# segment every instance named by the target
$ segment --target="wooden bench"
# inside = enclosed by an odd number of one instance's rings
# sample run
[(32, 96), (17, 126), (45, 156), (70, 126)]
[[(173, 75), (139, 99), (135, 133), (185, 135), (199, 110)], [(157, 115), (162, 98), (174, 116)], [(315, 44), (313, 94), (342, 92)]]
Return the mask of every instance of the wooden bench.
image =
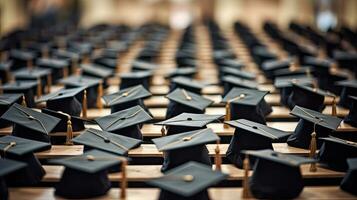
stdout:
[[(348, 200), (356, 200), (357, 197), (353, 195), (343, 191), (337, 186), (306, 186), (298, 198), (298, 199), (303, 200), (331, 200), (335, 199)], [(27, 199), (36, 200), (48, 200), (63, 199), (54, 195), (54, 188), (44, 188), (29, 187), (25, 188), (10, 188), (9, 191), (10, 200), (23, 200)], [(210, 198), (213, 200), (237, 200), (242, 199), (242, 188), (209, 188), (208, 190)], [(128, 188), (127, 191), (126, 200), (136, 200), (140, 199), (151, 200), (157, 200), (160, 190), (156, 188)], [(120, 190), (116, 188), (112, 188), (107, 194), (101, 197), (94, 198), (100, 200), (109, 199), (119, 199)]]

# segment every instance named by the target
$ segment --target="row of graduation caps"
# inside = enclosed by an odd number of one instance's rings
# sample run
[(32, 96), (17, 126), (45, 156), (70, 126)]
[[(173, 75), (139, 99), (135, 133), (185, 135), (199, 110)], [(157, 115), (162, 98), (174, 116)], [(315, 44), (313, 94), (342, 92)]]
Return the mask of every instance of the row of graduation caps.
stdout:
[[(187, 95), (183, 95), (185, 96)], [(186, 98), (187, 97), (185, 97), (185, 98)]]

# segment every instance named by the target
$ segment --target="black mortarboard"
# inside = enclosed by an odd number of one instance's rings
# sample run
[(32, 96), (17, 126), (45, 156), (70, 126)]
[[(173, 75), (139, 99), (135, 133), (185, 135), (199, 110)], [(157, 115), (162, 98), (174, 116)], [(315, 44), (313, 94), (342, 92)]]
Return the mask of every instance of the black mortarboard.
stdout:
[(16, 49), (12, 49), (9, 56), (10, 60), (13, 60), (13, 67), (12, 69), (14, 70), (25, 67), (31, 67), (35, 58), (36, 55), (33, 52), (29, 51), (22, 50)]
[(220, 66), (223, 66), (231, 68), (240, 69), (243, 67), (244, 67), (244, 63), (240, 60), (228, 58), (223, 59), (215, 60), (215, 63)]
[(352, 101), (349, 110), (350, 108), (348, 115), (346, 115), (343, 121), (348, 124), (353, 125), (351, 126), (357, 127), (357, 97), (353, 96), (349, 96), (349, 97)]
[(55, 58), (59, 59), (63, 59), (67, 61), (69, 63), (71, 63), (70, 67), (71, 67), (70, 71), (74, 73), (77, 68), (78, 63), (81, 61), (81, 56), (77, 53), (65, 50), (59, 49), (54, 49), (56, 50), (52, 50), (52, 56)]
[(40, 110), (42, 111), (41, 112), (55, 117), (60, 119), (60, 121), (51, 132), (65, 132), (67, 131), (68, 121), (69, 119), (71, 122), (72, 131), (76, 131), (74, 132), (80, 131), (85, 129), (85, 127), (84, 123), (86, 120), (81, 118), (77, 116), (72, 116), (67, 114), (60, 111), (56, 111), (44, 108)]
[(50, 139), (48, 134), (52, 131), (55, 126), (59, 123), (60, 119), (51, 116), (43, 113), (38, 112), (26, 107), (21, 106), (15, 102), (0, 118), (14, 123), (13, 132), (12, 130), (12, 135), (24, 138), (50, 143)]
[(340, 185), (340, 188), (343, 190), (355, 195), (357, 195), (356, 184), (357, 186), (357, 158), (352, 158), (354, 159), (348, 159), (347, 161), (349, 168), (342, 181)]
[(14, 82), (5, 84), (1, 87), (4, 93), (10, 93), (8, 94), (19, 93), (23, 93), (25, 97), (25, 101), (27, 106), (30, 107), (34, 107), (36, 106), (34, 98), (37, 85), (37, 81), (18, 81)]
[(65, 169), (62, 175), (61, 181), (57, 184), (55, 194), (67, 198), (82, 199), (91, 198), (103, 195), (110, 189), (111, 185), (110, 181), (108, 177), (108, 168), (112, 167), (121, 163), (120, 159), (117, 155), (97, 150), (92, 150), (84, 153), (83, 155), (74, 157), (69, 157), (58, 159), (51, 160), (51, 163), (64, 165)]
[(196, 74), (197, 70), (197, 69), (193, 67), (180, 67), (182, 68), (177, 68), (166, 75), (166, 77), (171, 78), (177, 77), (178, 76), (182, 77), (193, 78), (193, 76)]
[(160, 152), (161, 151), (165, 152), (163, 165), (160, 171), (166, 171), (176, 167), (180, 165), (190, 161), (194, 161), (202, 163), (208, 165), (212, 165), (209, 156), (208, 151), (205, 145), (206, 143), (213, 142), (219, 140), (219, 137), (210, 129), (199, 129), (197, 130), (191, 131), (158, 138), (152, 140)]
[(331, 137), (321, 138), (319, 139), (323, 141), (323, 144), (320, 149), (318, 156), (319, 163), (327, 167), (336, 171), (346, 171), (348, 168), (347, 163), (347, 159), (350, 158), (356, 158), (357, 156), (357, 143), (330, 136)]
[(224, 50), (218, 49), (220, 50), (214, 50), (212, 54), (213, 58), (216, 60), (231, 59), (235, 59), (236, 55), (235, 54), (232, 50), (228, 49), (222, 49)]
[(230, 75), (233, 76), (238, 77), (244, 79), (254, 80), (256, 77), (257, 76), (253, 73), (242, 70), (229, 67), (223, 67), (221, 68), (220, 68), (222, 76)]
[(325, 96), (333, 96), (335, 95), (329, 93), (329, 92), (321, 90), (317, 88), (313, 88), (305, 85), (302, 85), (298, 83), (292, 83), (292, 92), (289, 97), (287, 102), (290, 109), (293, 109), (296, 105), (302, 107), (321, 112), (325, 107), (324, 102)]
[(171, 92), (178, 88), (184, 89), (191, 92), (198, 94), (201, 94), (201, 90), (206, 86), (206, 84), (190, 78), (182, 76), (177, 76), (173, 78), (172, 77), (170, 84), (170, 92)]
[(206, 107), (207, 107), (213, 103), (213, 101), (203, 97), (195, 93), (190, 92), (184, 89), (182, 89), (178, 88), (166, 96), (170, 101), (169, 105), (168, 106), (166, 114), (166, 118), (171, 118), (185, 112), (193, 113), (202, 114), (205, 112)]
[(51, 148), (51, 145), (47, 143), (11, 136), (5, 136), (0, 138), (0, 144), (1, 154), (6, 158), (24, 162), (27, 164), (27, 167), (11, 175), (6, 177), (7, 183), (12, 186), (27, 186), (36, 184), (40, 182), (42, 178), (45, 174), (45, 170), (42, 167), (39, 161), (33, 153), (33, 152), (45, 150)]
[(102, 79), (88, 76), (80, 75), (81, 76), (73, 75), (60, 80), (60, 83), (64, 84), (67, 89), (73, 88), (84, 87), (86, 87), (85, 88), (87, 92), (87, 102), (88, 108), (97, 108), (99, 99), (98, 94), (100, 96), (103, 91)]
[(354, 52), (350, 52), (342, 51), (336, 50), (338, 51), (334, 51), (333, 53), (334, 61), (335, 59), (339, 66), (339, 67), (346, 68), (347, 68), (356, 72), (357, 62), (357, 54)]
[(103, 80), (103, 87), (106, 88), (107, 86), (107, 79), (111, 76), (113, 75), (113, 69), (111, 69), (92, 63), (88, 64), (81, 64), (80, 66), (82, 71), (82, 75), (88, 76), (96, 78), (99, 78)]
[(107, 105), (111, 107), (111, 113), (114, 113), (134, 106), (139, 105), (143, 108), (148, 112), (149, 112), (143, 102), (143, 99), (151, 96), (151, 93), (145, 89), (142, 85), (137, 85), (135, 86), (123, 89), (115, 93), (103, 96), (102, 98), (103, 98)]
[(205, 128), (207, 124), (211, 123), (215, 121), (220, 121), (218, 120), (224, 116), (222, 115), (211, 115), (203, 114), (187, 113), (183, 113), (174, 117), (161, 122), (155, 123), (155, 125), (159, 125), (166, 126), (167, 128), (167, 135), (171, 135), (184, 132)]
[(277, 55), (270, 51), (269, 50), (269, 49), (263, 46), (257, 46), (252, 49), (252, 51), (253, 57), (256, 63), (258, 63), (260, 65), (264, 62), (268, 60), (276, 60), (278, 58)]
[(233, 76), (229, 75), (223, 77), (222, 80), (224, 84), (224, 96), (234, 87), (239, 87), (243, 88), (256, 89), (258, 85), (258, 83), (254, 81), (249, 80), (240, 78)]
[(31, 81), (41, 81), (41, 93), (45, 92), (45, 87), (50, 85), (52, 83), (48, 83), (49, 78), (47, 77), (51, 74), (51, 70), (50, 69), (32, 68), (24, 68), (18, 70), (13, 73), (15, 80), (22, 81), (30, 80)]
[(142, 107), (138, 106), (134, 106), (134, 107), (129, 108), (106, 116), (95, 119), (95, 120), (98, 124), (103, 130), (121, 135), (141, 140), (143, 139), (143, 137), (139, 127), (140, 124), (146, 122), (150, 120), (152, 120), (152, 118)]
[(41, 68), (45, 68), (53, 70), (52, 71), (52, 83), (57, 83), (58, 80), (68, 75), (68, 69), (69, 65), (68, 61), (62, 59), (48, 58), (41, 58), (36, 61), (37, 66)]
[(9, 198), (8, 190), (6, 182), (4, 177), (9, 174), (13, 173), (18, 170), (23, 168), (26, 167), (26, 164), (22, 162), (12, 160), (8, 159), (1, 159), (0, 157), (0, 167), (1, 165), (0, 174), (0, 199), (4, 200), (8, 200)]
[[(314, 124), (316, 124), (315, 130), (316, 134), (316, 138), (326, 137), (333, 131), (337, 129), (340, 124), (342, 120), (339, 118), (330, 115), (326, 115), (316, 111), (305, 108), (300, 107), (296, 105), (293, 110), (290, 113), (290, 114), (300, 118), (300, 120), (292, 135), (288, 138), (287, 143), (291, 146), (301, 148), (308, 149), (310, 144), (311, 139), (311, 135), (314, 131)], [(320, 148), (322, 142), (317, 139), (317, 148)]]
[(104, 57), (102, 54), (101, 56), (93, 58), (93, 61), (94, 63), (108, 68), (111, 69), (115, 70), (117, 68), (118, 62), (117, 58), (112, 58)]
[(236, 166), (242, 168), (243, 164), (244, 156), (240, 152), (243, 150), (252, 150), (273, 149), (272, 142), (280, 142), (285, 141), (290, 134), (286, 132), (273, 128), (269, 127), (265, 125), (244, 119), (240, 119), (235, 121), (226, 121), (226, 123), (236, 128), (235, 129), (234, 135), (231, 140), (228, 148), (226, 153), (226, 157)]
[(80, 114), (82, 110), (82, 106), (81, 101), (83, 98), (82, 96), (85, 89), (85, 87), (77, 87), (79, 88), (67, 89), (62, 89), (56, 92), (51, 93), (43, 96), (36, 100), (37, 103), (46, 102), (46, 107), (49, 109), (56, 111), (61, 111), (70, 115), (76, 116), (80, 116)]
[(274, 76), (274, 71), (286, 68), (289, 68), (292, 61), (290, 58), (289, 59), (283, 60), (272, 60), (266, 61), (263, 63), (262, 64), (262, 69), (268, 78), (273, 78)]
[(73, 142), (84, 145), (86, 150), (93, 148), (98, 149), (112, 153), (122, 155), (127, 155), (128, 151), (133, 148), (137, 146), (141, 143), (141, 140), (136, 139), (104, 131), (90, 128), (81, 133), (81, 134), (73, 139), (72, 140)]
[(207, 189), (210, 186), (223, 180), (228, 176), (218, 171), (213, 171), (211, 167), (195, 162), (189, 162), (180, 166), (169, 171), (163, 176), (159, 178), (147, 182), (151, 185), (156, 186), (162, 189), (160, 193), (159, 200), (181, 200), (183, 199), (188, 200), (210, 200), (209, 195)]
[(2, 81), (2, 83), (6, 83), (10, 81), (11, 79), (11, 73), (10, 71), (13, 64), (13, 62), (11, 61), (7, 61), (1, 62), (0, 60), (0, 78)]
[(228, 112), (229, 120), (234, 120), (243, 118), (260, 123), (265, 124), (265, 116), (267, 112), (269, 107), (264, 107), (269, 104), (264, 103), (264, 96), (269, 93), (267, 92), (256, 90), (241, 88), (234, 88), (223, 98), (222, 102), (230, 105), (225, 108), (230, 109), (225, 112)]
[(340, 95), (340, 99), (338, 103), (338, 105), (342, 106), (346, 108), (349, 108), (352, 102), (352, 100), (348, 97), (351, 96), (357, 96), (357, 80), (353, 79), (354, 80), (348, 80), (336, 82), (336, 85), (342, 87), (342, 90)]
[[(15, 103), (21, 104), (22, 102), (23, 94), (1, 94), (0, 97), (0, 116), (1, 116)], [(0, 128), (3, 128), (11, 125), (11, 123), (8, 123), (8, 122), (1, 119), (0, 120)]]
[(290, 69), (292, 68), (287, 68), (276, 70), (273, 72), (274, 78), (275, 80), (278, 77), (293, 76), (297, 76), (308, 75), (312, 74), (312, 69), (309, 67), (301, 67), (294, 69), (296, 68)]
[(146, 90), (149, 90), (150, 82), (150, 80), (152, 76), (152, 72), (148, 71), (140, 71), (138, 72), (121, 73), (120, 75), (121, 81), (120, 85), (120, 89), (124, 89), (130, 87), (138, 85), (143, 85)]
[(136, 60), (134, 61), (133, 61), (131, 69), (133, 71), (149, 71), (153, 70), (157, 68), (157, 64), (141, 60)]
[(274, 80), (274, 86), (278, 89), (280, 90), (280, 103), (283, 105), (288, 106), (288, 100), (293, 90), (293, 83), (297, 83), (300, 85), (314, 86), (313, 85), (315, 80), (313, 78), (306, 76), (302, 76), (298, 75), (300, 76), (293, 76), (279, 77)]
[(298, 197), (301, 192), (302, 192), (304, 185), (303, 179), (301, 174), (300, 165), (305, 164), (317, 162), (314, 159), (303, 157), (291, 155), (283, 154), (276, 152), (272, 150), (258, 150), (256, 151), (244, 151), (243, 153), (257, 158), (254, 165), (253, 170), (253, 174), (249, 180), (249, 184), (250, 190), (254, 197), (260, 199), (290, 199)]

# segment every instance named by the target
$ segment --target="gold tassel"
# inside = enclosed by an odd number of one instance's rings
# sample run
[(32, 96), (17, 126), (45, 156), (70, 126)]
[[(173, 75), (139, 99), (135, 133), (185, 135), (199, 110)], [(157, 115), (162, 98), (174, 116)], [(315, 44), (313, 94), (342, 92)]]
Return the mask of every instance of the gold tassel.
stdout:
[(73, 145), (72, 138), (73, 140), (73, 133), (72, 126), (71, 117), (70, 115), (66, 116), (68, 117), (67, 124), (67, 128), (66, 143), (64, 144), (69, 145)]
[(164, 126), (162, 126), (161, 131), (162, 136), (165, 136), (166, 135), (166, 131)]
[(126, 197), (127, 180), (126, 168), (127, 164), (127, 160), (123, 159), (122, 160), (121, 169), (122, 177), (120, 187), (121, 185), (120, 199), (125, 199)]
[(25, 107), (27, 107), (26, 98), (25, 96), (22, 96), (22, 100), (21, 105)]
[(331, 115), (333, 116), (337, 116), (337, 107), (336, 103), (337, 105), (336, 100), (336, 96), (333, 96), (332, 107), (332, 111)]
[(98, 86), (97, 99), (97, 107), (98, 109), (102, 109), (103, 107), (102, 101), (101, 99), (103, 95), (103, 86), (102, 81), (100, 81)]
[[(316, 140), (316, 134), (315, 129), (316, 123), (314, 126), (314, 132), (311, 134), (310, 149), (309, 157), (311, 158), (315, 158), (316, 151), (317, 147)], [(310, 167), (310, 172), (315, 172), (317, 171), (316, 164), (317, 163), (312, 163)]]
[(249, 171), (250, 167), (249, 164), (249, 160), (248, 155), (246, 155), (244, 160), (243, 162), (244, 176), (242, 184), (243, 185), (242, 198), (251, 198), (251, 196), (252, 196), (250, 192), (248, 178), (249, 180)]
[(222, 161), (220, 153), (220, 149), (219, 144), (220, 146), (220, 142), (218, 139), (216, 143), (217, 144), (215, 150), (215, 164), (216, 166), (215, 170), (217, 171), (221, 171), (221, 165)]
[[(230, 106), (230, 102), (229, 100), (226, 104), (225, 109), (226, 110), (225, 121), (227, 121), (231, 120), (231, 113)], [(224, 124), (224, 128), (229, 128), (229, 125), (228, 124)]]
[(52, 80), (52, 76), (53, 75), (49, 74), (47, 76), (47, 93), (50, 93), (51, 91)]
[(293, 72), (297, 70), (297, 66), (296, 66), (295, 62), (291, 62), (289, 66), (289, 71), (292, 71)]
[(37, 96), (38, 98), (42, 96), (42, 82), (40, 77), (37, 82), (38, 82), (37, 87)]
[(82, 114), (83, 118), (87, 118), (87, 90), (84, 90), (83, 96), (82, 109)]

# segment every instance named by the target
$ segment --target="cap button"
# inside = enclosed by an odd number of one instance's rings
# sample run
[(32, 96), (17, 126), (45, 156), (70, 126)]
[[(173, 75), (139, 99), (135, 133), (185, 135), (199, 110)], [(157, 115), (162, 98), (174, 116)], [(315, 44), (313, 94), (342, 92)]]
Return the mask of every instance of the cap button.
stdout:
[(187, 182), (192, 182), (194, 180), (194, 176), (192, 175), (184, 175), (183, 178), (184, 181)]
[(192, 118), (187, 118), (187, 121), (192, 121)]
[(252, 126), (253, 129), (258, 129), (257, 126)]
[(104, 140), (105, 143), (110, 143), (111, 141), (111, 140), (107, 138), (105, 139)]

